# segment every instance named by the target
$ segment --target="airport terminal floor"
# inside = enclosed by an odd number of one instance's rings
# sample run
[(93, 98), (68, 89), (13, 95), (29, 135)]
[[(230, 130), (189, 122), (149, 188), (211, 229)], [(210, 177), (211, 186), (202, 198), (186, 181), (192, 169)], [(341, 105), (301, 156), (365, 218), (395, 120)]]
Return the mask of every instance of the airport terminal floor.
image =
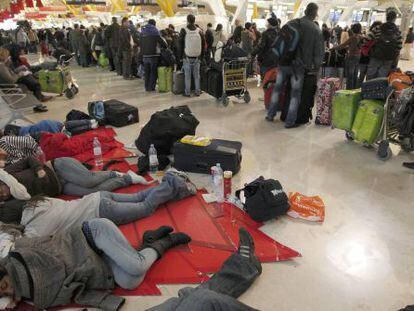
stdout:
[[(188, 105), (199, 120), (198, 135), (242, 141), (243, 145), (242, 170), (233, 179), (233, 187), (237, 188), (261, 175), (279, 180), (286, 191), (298, 191), (304, 194), (322, 196), (326, 206), (325, 223), (317, 224), (294, 220), (285, 216), (266, 224), (261, 230), (281, 243), (298, 251), (303, 255), (293, 261), (263, 264), (263, 274), (240, 300), (259, 310), (304, 310), (396, 310), (414, 302), (413, 276), (414, 272), (414, 247), (412, 240), (414, 233), (414, 172), (401, 166), (403, 161), (414, 161), (414, 156), (400, 151), (399, 146), (391, 146), (394, 156), (387, 162), (377, 160), (375, 151), (346, 140), (343, 131), (317, 126), (313, 123), (293, 129), (285, 129), (282, 122), (269, 123), (264, 120), (265, 113), (263, 102), (258, 99), (263, 96), (262, 91), (253, 81), (250, 85), (252, 100), (249, 105), (235, 100), (226, 108), (204, 93), (201, 97), (186, 98), (168, 93), (144, 92), (143, 80), (125, 80), (111, 72), (96, 67), (82, 68), (72, 64), (72, 71), (80, 87), (80, 92), (72, 101), (61, 96), (48, 103), (49, 112), (37, 114), (29, 112), (25, 115), (33, 122), (48, 119), (64, 120), (66, 114), (72, 109), (86, 110), (87, 102), (93, 99), (118, 99), (139, 108), (140, 123), (117, 129), (119, 141), (130, 145), (154, 112), (175, 105)], [(143, 310), (176, 295), (182, 285), (160, 285), (162, 296), (128, 297), (124, 310)], [(210, 187), (210, 176), (190, 174), (193, 181), (200, 187)], [(414, 68), (414, 63), (404, 62), (403, 69)]]

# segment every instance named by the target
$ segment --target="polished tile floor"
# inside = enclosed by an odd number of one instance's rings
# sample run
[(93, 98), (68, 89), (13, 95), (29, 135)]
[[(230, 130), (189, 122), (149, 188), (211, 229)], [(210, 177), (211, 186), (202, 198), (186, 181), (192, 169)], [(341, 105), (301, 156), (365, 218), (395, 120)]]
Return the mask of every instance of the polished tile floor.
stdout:
[[(80, 69), (75, 68), (73, 72), (80, 86), (80, 94), (73, 100), (58, 98), (48, 104), (49, 114), (26, 114), (34, 121), (49, 118), (63, 120), (70, 109), (86, 110), (87, 102), (93, 99), (103, 99), (115, 98), (138, 107), (141, 121), (137, 124), (119, 129), (119, 139), (126, 144), (132, 143), (153, 112), (174, 105), (188, 104), (200, 122), (197, 134), (243, 142), (243, 160), (241, 173), (233, 179), (235, 188), (261, 175), (280, 180), (286, 191), (298, 191), (310, 195), (319, 194), (326, 202), (326, 221), (322, 224), (313, 224), (282, 217), (265, 225), (262, 230), (280, 242), (301, 252), (303, 257), (290, 262), (264, 264), (263, 274), (246, 294), (241, 297), (242, 301), (260, 310), (299, 311), (316, 310), (395, 310), (408, 304), (414, 304), (414, 173), (400, 166), (403, 161), (414, 161), (414, 156), (400, 152), (399, 147), (393, 146), (394, 157), (387, 162), (378, 161), (374, 151), (345, 140), (343, 132), (311, 124), (295, 129), (285, 130), (280, 122), (271, 123), (265, 122), (263, 102), (257, 101), (262, 95), (252, 82), (251, 92), (253, 100), (249, 105), (235, 101), (225, 108), (206, 95), (190, 99), (169, 94), (145, 93), (142, 80), (127, 81), (101, 69), (92, 68)], [(124, 310), (143, 310), (175, 295), (181, 286), (161, 286), (162, 297), (139, 297), (129, 298)], [(209, 186), (209, 177), (200, 175), (191, 175), (198, 186)], [(413, 68), (412, 63), (404, 63), (406, 69)]]

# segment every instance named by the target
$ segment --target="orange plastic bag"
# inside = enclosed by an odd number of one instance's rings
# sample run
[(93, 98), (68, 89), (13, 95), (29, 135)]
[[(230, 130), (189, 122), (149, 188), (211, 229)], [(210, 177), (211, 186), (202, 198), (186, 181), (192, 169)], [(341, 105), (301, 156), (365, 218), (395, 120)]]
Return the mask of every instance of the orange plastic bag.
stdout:
[(290, 217), (303, 219), (308, 221), (317, 222), (323, 222), (325, 215), (325, 206), (323, 200), (318, 196), (305, 196), (300, 193), (296, 192), (294, 193), (289, 193), (290, 208), (287, 213)]
[(409, 87), (411, 86), (413, 82), (411, 79), (407, 74), (400, 72), (391, 72), (388, 78), (389, 84), (389, 85), (394, 87), (396, 90), (400, 91)]

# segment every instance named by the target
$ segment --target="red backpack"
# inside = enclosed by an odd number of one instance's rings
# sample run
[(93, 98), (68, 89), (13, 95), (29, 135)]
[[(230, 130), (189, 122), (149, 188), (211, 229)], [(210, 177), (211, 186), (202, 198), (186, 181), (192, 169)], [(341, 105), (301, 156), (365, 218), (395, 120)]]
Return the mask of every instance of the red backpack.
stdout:
[(361, 48), (361, 52), (362, 56), (369, 56), (372, 49), (375, 43), (375, 40), (369, 40), (363, 44)]

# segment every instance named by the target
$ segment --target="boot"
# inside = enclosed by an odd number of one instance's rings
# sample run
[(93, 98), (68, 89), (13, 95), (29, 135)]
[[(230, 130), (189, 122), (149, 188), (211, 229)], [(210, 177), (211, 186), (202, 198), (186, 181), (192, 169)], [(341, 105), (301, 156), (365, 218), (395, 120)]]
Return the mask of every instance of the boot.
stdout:
[(262, 272), (262, 266), (255, 253), (255, 246), (254, 241), (252, 237), (248, 231), (244, 228), (239, 228), (239, 244), (238, 253), (239, 255), (250, 259), (251, 261), (256, 267), (260, 275)]
[(144, 232), (143, 237), (143, 244), (150, 244), (158, 240), (163, 238), (172, 232), (173, 232), (173, 228), (169, 226), (162, 226), (156, 230), (148, 230)]
[(146, 247), (154, 249), (157, 253), (158, 255), (158, 259), (161, 258), (164, 253), (169, 249), (176, 246), (181, 245), (187, 244), (191, 241), (191, 237), (184, 233), (174, 233), (166, 236), (161, 239), (157, 240), (152, 243), (147, 244)]
[(410, 169), (414, 169), (414, 162), (405, 162), (404, 161), (403, 166), (406, 167)]

